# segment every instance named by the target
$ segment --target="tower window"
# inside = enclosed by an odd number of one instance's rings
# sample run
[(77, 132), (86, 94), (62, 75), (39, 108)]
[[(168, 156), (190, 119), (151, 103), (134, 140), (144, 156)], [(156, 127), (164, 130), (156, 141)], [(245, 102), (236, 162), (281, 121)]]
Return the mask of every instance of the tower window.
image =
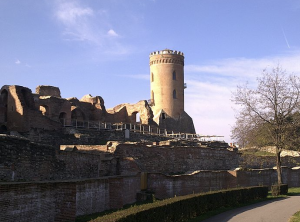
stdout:
[(151, 73), (151, 82), (154, 82), (154, 75), (155, 74)]
[(176, 73), (177, 72), (173, 71), (173, 80), (176, 80)]
[(176, 94), (176, 90), (173, 90), (173, 99), (176, 99), (177, 98)]

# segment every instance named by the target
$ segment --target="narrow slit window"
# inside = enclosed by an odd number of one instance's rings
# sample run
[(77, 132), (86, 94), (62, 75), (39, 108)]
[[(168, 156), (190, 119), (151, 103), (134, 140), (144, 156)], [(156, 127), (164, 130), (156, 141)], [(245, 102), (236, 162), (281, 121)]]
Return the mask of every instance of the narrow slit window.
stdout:
[(173, 71), (173, 80), (176, 80), (176, 73), (177, 72)]

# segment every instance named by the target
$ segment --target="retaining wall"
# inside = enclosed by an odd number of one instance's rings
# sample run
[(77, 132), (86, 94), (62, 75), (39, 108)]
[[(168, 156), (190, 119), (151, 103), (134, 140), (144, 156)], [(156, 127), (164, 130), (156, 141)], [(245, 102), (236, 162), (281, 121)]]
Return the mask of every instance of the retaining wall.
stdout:
[[(95, 213), (110, 209), (120, 208), (126, 204), (134, 203), (141, 184), (141, 175), (138, 174), (129, 176), (105, 177), (101, 178), (77, 181), (53, 182), (17, 183), (0, 183), (0, 203), (1, 207), (0, 216), (0, 221), (6, 222), (17, 221), (74, 221), (75, 216)], [(200, 171), (189, 175), (167, 176), (162, 174), (148, 173), (148, 190), (155, 192), (156, 198), (160, 199), (189, 194), (236, 187), (264, 185), (270, 186), (277, 182), (276, 170), (270, 169), (260, 169), (262, 170), (240, 171)], [(300, 187), (300, 169), (295, 169), (283, 168), (283, 179), (284, 183), (288, 183), (290, 187)]]

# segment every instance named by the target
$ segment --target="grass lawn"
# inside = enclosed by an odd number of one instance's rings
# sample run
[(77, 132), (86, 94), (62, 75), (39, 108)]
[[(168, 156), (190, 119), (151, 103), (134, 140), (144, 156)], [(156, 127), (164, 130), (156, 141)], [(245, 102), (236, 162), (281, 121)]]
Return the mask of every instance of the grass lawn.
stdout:
[[(300, 208), (299, 211), (293, 215), (294, 216), (290, 218), (289, 222), (300, 222)], [(300, 187), (298, 188), (290, 188), (289, 191), (288, 195), (299, 195), (300, 193)]]

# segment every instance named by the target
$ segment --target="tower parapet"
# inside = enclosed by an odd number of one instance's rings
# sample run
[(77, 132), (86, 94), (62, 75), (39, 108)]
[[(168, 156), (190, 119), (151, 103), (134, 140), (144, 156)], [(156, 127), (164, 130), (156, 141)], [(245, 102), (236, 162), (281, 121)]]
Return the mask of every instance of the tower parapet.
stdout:
[(165, 54), (175, 54), (179, 55), (184, 56), (184, 53), (180, 51), (166, 49), (164, 50), (159, 51), (155, 51), (151, 53), (150, 54), (150, 58), (152, 55)]
[(179, 64), (183, 66), (184, 66), (184, 54), (183, 52), (172, 50), (166, 49), (164, 50), (151, 52), (149, 56), (150, 58), (150, 66), (154, 64), (170, 63)]

